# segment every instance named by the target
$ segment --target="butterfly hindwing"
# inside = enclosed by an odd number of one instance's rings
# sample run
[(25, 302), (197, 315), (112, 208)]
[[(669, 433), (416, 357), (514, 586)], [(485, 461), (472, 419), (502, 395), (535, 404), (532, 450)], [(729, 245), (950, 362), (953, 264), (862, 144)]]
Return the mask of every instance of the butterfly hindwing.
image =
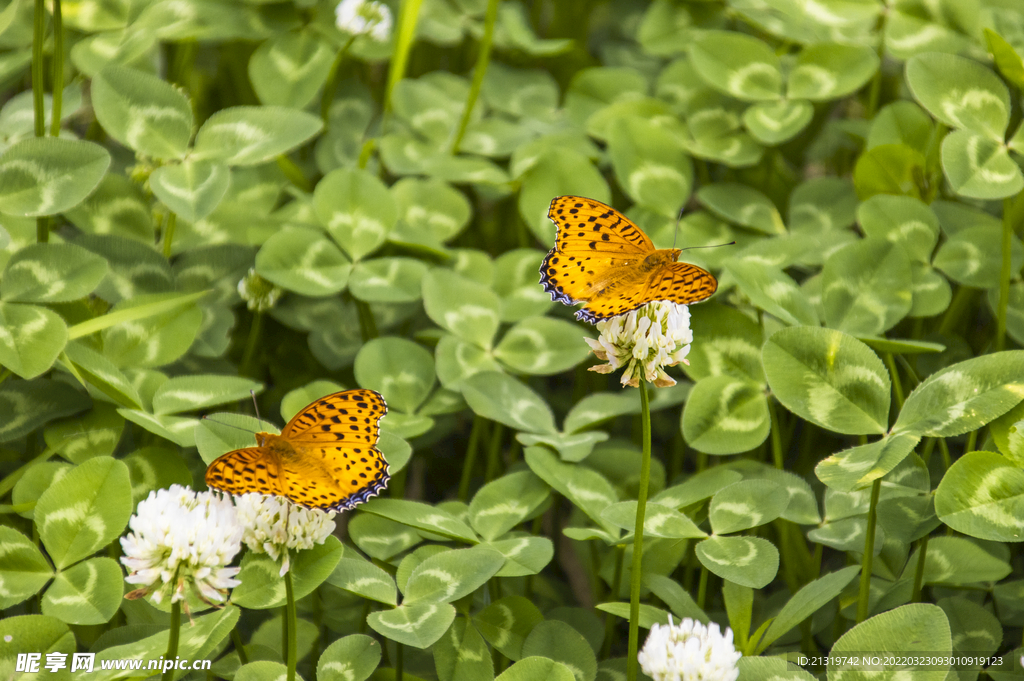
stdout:
[(376, 495), (387, 486), (389, 480), (388, 465), (376, 447), (353, 447), (344, 445), (303, 448), (300, 456), (284, 461), (284, 479), (288, 498), (301, 505), (328, 510), (348, 510)]
[(281, 474), (281, 463), (278, 457), (264, 447), (251, 447), (232, 451), (225, 454), (213, 461), (207, 469), (205, 479), (208, 487), (230, 494), (243, 494), (254, 492), (269, 495), (282, 495)]
[(717, 289), (717, 281), (712, 274), (694, 264), (674, 262), (665, 267), (653, 272), (644, 294), (644, 302), (666, 300), (680, 304), (690, 304), (702, 301), (714, 294)]

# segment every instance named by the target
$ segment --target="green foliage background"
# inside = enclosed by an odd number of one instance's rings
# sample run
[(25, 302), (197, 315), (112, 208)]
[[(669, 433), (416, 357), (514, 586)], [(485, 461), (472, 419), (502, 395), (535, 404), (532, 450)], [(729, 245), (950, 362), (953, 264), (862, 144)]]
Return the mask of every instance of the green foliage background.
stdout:
[[(1018, 0), (721, 0), (431, 0), (391, 2), (395, 30), (386, 44), (336, 28), (333, 1), (154, 0), (7, 1), (0, 10), (0, 509), (0, 676), (10, 678), (17, 653), (93, 651), (103, 660), (165, 653), (168, 616), (144, 600), (126, 600), (118, 541), (139, 499), (174, 482), (202, 487), (204, 466), (226, 450), (252, 444), (251, 389), (269, 420), (287, 419), (316, 397), (350, 386), (378, 389), (390, 404), (380, 440), (394, 479), (384, 496), (340, 517), (341, 536), (292, 560), (299, 606), (299, 674), (308, 679), (624, 679), (625, 630), (640, 456), (639, 396), (592, 372), (584, 337), (596, 334), (540, 290), (537, 267), (555, 237), (546, 206), (558, 194), (584, 195), (621, 208), (662, 247), (737, 244), (685, 253), (720, 278), (715, 298), (692, 308), (693, 348), (676, 386), (653, 391), (655, 457), (647, 515), (641, 626), (681, 616), (731, 626), (743, 657), (740, 679), (810, 678), (785, 655), (892, 653), (1000, 655), (1004, 661), (918, 671), (913, 678), (1017, 678), (1024, 625), (1024, 437), (1024, 321), (1021, 87), (1024, 83), (1024, 9)], [(181, 657), (214, 659), (216, 677), (267, 680), (281, 675), (282, 583), (271, 561), (248, 554), (231, 606), (197, 612), (182, 628)]]

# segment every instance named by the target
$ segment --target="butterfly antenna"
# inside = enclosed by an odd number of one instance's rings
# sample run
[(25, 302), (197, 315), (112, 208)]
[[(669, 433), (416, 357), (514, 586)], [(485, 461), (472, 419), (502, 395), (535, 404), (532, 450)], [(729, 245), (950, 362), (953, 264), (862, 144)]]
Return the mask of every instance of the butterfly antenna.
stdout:
[(680, 230), (680, 223), (683, 216), (685, 210), (685, 206), (680, 208), (678, 213), (673, 234), (673, 241), (672, 248), (674, 249), (676, 245), (676, 241)]
[(691, 246), (679, 250), (689, 250), (707, 248), (715, 248), (719, 247), (735, 245), (737, 241), (732, 241), (724, 244), (720, 244), (697, 246)]
[(252, 432), (247, 428), (227, 423), (217, 420), (213, 419), (210, 415), (205, 415), (200, 418), (204, 421), (208, 420), (211, 422), (221, 426), (242, 430), (248, 433)]
[(254, 390), (250, 389), (250, 393), (254, 406), (254, 410), (258, 421), (261, 425), (264, 423), (260, 415), (256, 398)]

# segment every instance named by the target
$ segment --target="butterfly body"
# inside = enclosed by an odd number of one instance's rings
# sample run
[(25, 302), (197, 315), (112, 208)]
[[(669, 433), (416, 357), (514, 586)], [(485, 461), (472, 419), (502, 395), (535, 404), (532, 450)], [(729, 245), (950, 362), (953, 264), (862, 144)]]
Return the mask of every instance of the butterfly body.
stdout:
[(546, 256), (541, 267), (541, 284), (554, 300), (567, 304), (586, 303), (576, 314), (578, 318), (592, 323), (635, 310), (649, 302), (665, 300), (681, 304), (699, 303), (717, 290), (717, 281), (710, 273), (692, 264), (677, 262), (682, 249), (655, 249), (647, 235), (617, 210), (595, 200), (574, 196), (564, 196), (553, 199), (547, 215), (557, 226), (556, 245)]
[(228, 452), (211, 463), (206, 472), (206, 482), (210, 488), (232, 494), (258, 493), (283, 497), (298, 505), (325, 510), (348, 510), (378, 494), (389, 481), (388, 466), (376, 444), (379, 437), (379, 419), (388, 411), (383, 398), (372, 390), (350, 390), (329, 395), (314, 402), (302, 410), (285, 426), (280, 435), (264, 432), (255, 434), (257, 446)]

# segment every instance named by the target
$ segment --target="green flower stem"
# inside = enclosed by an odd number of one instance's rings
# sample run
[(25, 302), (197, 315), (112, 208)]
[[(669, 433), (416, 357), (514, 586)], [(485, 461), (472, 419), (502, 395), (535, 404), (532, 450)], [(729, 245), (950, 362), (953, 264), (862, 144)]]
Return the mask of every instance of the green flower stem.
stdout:
[(911, 602), (915, 603), (920, 602), (921, 596), (923, 577), (929, 539), (929, 535), (925, 535), (919, 542), (919, 559), (915, 569), (915, 575)]
[(490, 443), (488, 450), (488, 457), (485, 472), (485, 483), (493, 480), (497, 475), (499, 471), (501, 462), (501, 444), (504, 433), (502, 425), (495, 422), (492, 428)]
[(943, 471), (948, 470), (951, 465), (951, 458), (947, 443), (944, 438), (936, 438), (942, 456), (943, 466)]
[(240, 664), (245, 666), (249, 661), (248, 656), (246, 652), (239, 632), (237, 628), (232, 628), (230, 635), (235, 651), (238, 653)]
[(286, 657), (287, 665), (287, 681), (295, 681), (297, 661), (297, 618), (292, 573), (290, 569), (285, 575), (286, 595), (287, 600), (285, 616), (287, 637)]
[(479, 416), (474, 416), (473, 423), (467, 447), (466, 455), (459, 485), (458, 498), (463, 501), (468, 501), (469, 490), (472, 474), (476, 459), (479, 446), (479, 441), (483, 435), (482, 431), (485, 426), (484, 419)]
[(63, 39), (64, 35), (62, 23), (61, 0), (53, 0), (53, 21), (54, 41), (52, 93), (51, 129), (50, 136), (59, 137), (61, 125), (62, 93), (64, 77), (63, 73), (64, 57)]
[(970, 306), (973, 298), (977, 290), (964, 286), (958, 286), (953, 296), (952, 301), (944, 314), (938, 330), (940, 334), (947, 334), (951, 333), (955, 325), (962, 320), (964, 314)]
[(32, 83), (34, 114), (34, 132), (36, 137), (45, 137), (44, 66), (44, 47), (46, 23), (46, 15), (45, 0), (36, 0), (34, 10), (33, 54), (32, 61)]
[(357, 310), (362, 338), (364, 343), (379, 336), (372, 310), (366, 302), (353, 297), (353, 301)]
[(782, 449), (782, 443), (779, 420), (776, 408), (773, 400), (770, 396), (767, 400), (771, 423), (771, 442), (774, 466), (779, 470), (784, 470), (784, 465)]
[[(181, 612), (181, 601), (175, 601), (172, 605), (170, 616), (170, 622), (167, 653), (164, 658), (166, 660), (174, 660), (177, 656), (179, 643)], [(166, 669), (161, 676), (162, 681), (172, 681), (174, 674), (174, 669)]]
[(863, 557), (857, 612), (857, 623), (863, 622), (867, 618), (869, 605), (870, 583), (872, 568), (877, 520), (877, 509), (881, 485), (881, 478), (874, 480), (872, 487), (866, 532), (865, 545)]
[(968, 439), (964, 449), (964, 454), (975, 451), (977, 442), (978, 434), (979, 431), (977, 429), (972, 431), (968, 435)]
[(289, 181), (296, 187), (305, 193), (311, 193), (313, 188), (309, 180), (294, 161), (284, 154), (280, 154), (275, 158), (278, 166)]
[(642, 437), (642, 457), (634, 538), (630, 586), (630, 616), (627, 661), (627, 681), (635, 681), (638, 673), (638, 632), (642, 563), (644, 523), (650, 476), (651, 460), (651, 436), (650, 407), (646, 380), (641, 376), (639, 383), (641, 403)]
[(1005, 349), (1006, 324), (1009, 296), (1010, 279), (1012, 274), (1011, 257), (1011, 252), (1013, 232), (1013, 227), (1011, 218), (1012, 210), (1011, 199), (1008, 197), (1003, 199), (1002, 240), (1001, 250), (1002, 255), (997, 312), (997, 326), (995, 342), (996, 351), (1001, 351)]
[(396, 645), (397, 650), (396, 654), (395, 675), (396, 681), (402, 681), (404, 674), (404, 645), (398, 642)]
[(165, 230), (163, 238), (163, 253), (166, 258), (170, 259), (172, 252), (172, 248), (173, 240), (176, 228), (176, 215), (174, 212), (170, 212), (167, 218)]
[(453, 155), (458, 154), (461, 143), (470, 120), (471, 115), (481, 91), (483, 80), (486, 73), (493, 44), (493, 36), (498, 12), (499, 0), (489, 0), (485, 17), (484, 30), (479, 47), (479, 51), (470, 89), (459, 125), (450, 150)]
[[(616, 547), (611, 550), (616, 554), (615, 559), (615, 566), (609, 599), (613, 601), (618, 600), (621, 587), (621, 581), (623, 570), (623, 564), (625, 560), (625, 550), (620, 547)], [(605, 612), (605, 627), (604, 638), (601, 655), (602, 659), (606, 659), (610, 657), (614, 634), (614, 629), (617, 619), (615, 615)]]
[(323, 91), (321, 103), (321, 116), (324, 126), (324, 132), (328, 130), (329, 122), (330, 107), (335, 98), (340, 80), (340, 68), (349, 49), (354, 41), (356, 36), (352, 35), (339, 50), (331, 66)]
[(398, 81), (404, 77), (412, 47), (415, 40), (415, 32), (422, 0), (407, 0), (402, 2), (399, 14), (398, 27), (394, 50), (392, 55), (386, 88), (383, 109), (385, 113), (390, 112), (393, 91)]
[(893, 391), (898, 409), (902, 410), (905, 398), (898, 372), (892, 352), (886, 352), (882, 355), (889, 371), (893, 387)]
[(244, 376), (250, 376), (254, 370), (252, 366), (261, 333), (262, 321), (262, 312), (254, 311), (248, 335), (246, 346), (240, 366), (240, 374)]

